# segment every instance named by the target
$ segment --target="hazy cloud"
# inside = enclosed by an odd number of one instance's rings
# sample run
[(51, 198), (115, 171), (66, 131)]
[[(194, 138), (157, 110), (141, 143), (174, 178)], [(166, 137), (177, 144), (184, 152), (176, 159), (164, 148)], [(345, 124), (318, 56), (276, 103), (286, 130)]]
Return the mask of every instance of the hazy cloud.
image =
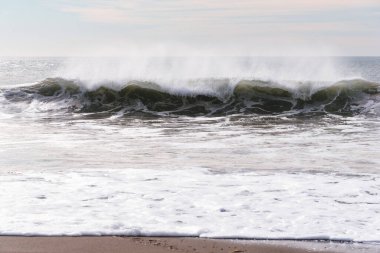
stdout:
[(238, 19), (244, 17), (265, 17), (269, 16), (274, 17), (284, 15), (293, 15), (302, 14), (306, 12), (329, 11), (333, 10), (337, 11), (355, 8), (376, 7), (380, 6), (379, 0), (320, 0), (316, 1), (306, 0), (238, 0), (234, 1), (226, 0), (164, 0), (160, 1), (146, 0), (132, 0), (124, 1), (116, 0), (80, 1), (80, 5), (77, 1), (67, 0), (61, 2), (60, 7), (62, 11), (74, 13), (79, 15), (87, 21), (111, 23), (149, 24), (153, 21), (159, 23), (163, 23), (172, 21), (184, 23), (191, 22), (207, 22), (211, 23), (221, 19), (228, 20)]
[(169, 51), (172, 55), (174, 50), (181, 54), (191, 52), (192, 47), (195, 52), (235, 55), (250, 52), (254, 54), (277, 54), (281, 53), (294, 54), (290, 49), (302, 54), (363, 54), (367, 55), (380, 54), (380, 29), (380, 0), (54, 0), (4, 0), (1, 6), (5, 14), (0, 16), (1, 43), (0, 54), (26, 54), (75, 55), (120, 55), (120, 52), (144, 53), (149, 51), (145, 48), (153, 48), (154, 53)]

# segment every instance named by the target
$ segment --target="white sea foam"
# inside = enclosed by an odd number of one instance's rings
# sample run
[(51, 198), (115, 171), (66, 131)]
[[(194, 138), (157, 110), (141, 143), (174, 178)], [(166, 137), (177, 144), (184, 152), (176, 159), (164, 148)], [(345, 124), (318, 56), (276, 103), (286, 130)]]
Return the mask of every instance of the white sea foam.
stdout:
[(0, 234), (35, 235), (156, 235), (182, 235), (207, 237), (274, 238), (351, 239), (358, 241), (380, 241), (380, 200), (380, 179), (379, 175), (363, 174), (293, 173), (248, 172), (217, 174), (207, 170), (195, 168), (191, 170), (164, 170), (132, 169), (107, 171), (100, 170), (30, 171), (1, 173), (0, 182)]

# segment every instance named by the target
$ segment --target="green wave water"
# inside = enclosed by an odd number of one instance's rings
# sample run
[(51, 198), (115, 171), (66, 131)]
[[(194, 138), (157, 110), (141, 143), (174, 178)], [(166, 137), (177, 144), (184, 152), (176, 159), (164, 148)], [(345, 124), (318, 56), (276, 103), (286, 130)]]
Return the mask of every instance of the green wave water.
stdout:
[(288, 113), (297, 115), (312, 114), (328, 114), (353, 115), (371, 112), (374, 104), (378, 104), (380, 100), (380, 85), (373, 82), (358, 79), (341, 81), (319, 88), (314, 87), (310, 84), (301, 84), (295, 89), (286, 88), (277, 83), (257, 80), (241, 80), (232, 87), (218, 87), (223, 91), (213, 94), (206, 94), (199, 91), (180, 93), (166, 90), (156, 83), (140, 81), (131, 81), (118, 88), (112, 88), (112, 84), (106, 84), (95, 89), (89, 89), (79, 81), (56, 78), (49, 78), (35, 85), (1, 90), (4, 96), (8, 102), (30, 102), (36, 100), (47, 103), (59, 101), (68, 101), (68, 105), (65, 109), (71, 112), (82, 113), (122, 113), (126, 115), (146, 114), (155, 115), (218, 116), (237, 114), (267, 114), (272, 115)]

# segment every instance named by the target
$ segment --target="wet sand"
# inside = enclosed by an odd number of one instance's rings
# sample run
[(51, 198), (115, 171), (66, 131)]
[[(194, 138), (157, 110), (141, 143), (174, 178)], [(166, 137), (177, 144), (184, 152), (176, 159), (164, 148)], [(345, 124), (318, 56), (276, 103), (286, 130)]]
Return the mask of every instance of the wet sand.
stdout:
[(380, 246), (361, 244), (335, 243), (327, 242), (280, 241), (224, 240), (196, 238), (187, 238), (175, 237), (171, 238), (157, 237), (56, 237), (30, 237), (8, 236), (0, 236), (0, 253), (126, 253), (194, 253), (241, 253), (245, 252), (260, 253), (299, 253), (308, 252), (321, 253), (356, 252), (376, 253), (380, 252)]

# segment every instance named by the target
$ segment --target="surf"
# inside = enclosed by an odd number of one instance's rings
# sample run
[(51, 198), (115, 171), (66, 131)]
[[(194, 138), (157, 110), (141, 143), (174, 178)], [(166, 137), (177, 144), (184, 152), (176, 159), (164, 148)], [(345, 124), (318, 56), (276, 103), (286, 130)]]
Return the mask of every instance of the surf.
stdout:
[(227, 79), (199, 79), (199, 83), (210, 83), (211, 90), (192, 89), (192, 84), (197, 84), (197, 80), (193, 80), (187, 84), (188, 88), (181, 91), (168, 89), (164, 86), (154, 82), (141, 80), (134, 80), (116, 85), (112, 82), (103, 84), (95, 88), (90, 88), (83, 81), (58, 78), (48, 78), (33, 85), (0, 90), (7, 103), (29, 103), (36, 101), (43, 103), (59, 102), (68, 105), (65, 109), (69, 112), (82, 113), (121, 113), (126, 116), (130, 115), (145, 114), (161, 116), (179, 115), (192, 116), (221, 116), (235, 114), (253, 115), (258, 114), (278, 115), (285, 114), (297, 115), (318, 114), (356, 115), (370, 112), (379, 102), (380, 84), (362, 79), (344, 80), (322, 85), (311, 82), (295, 82), (292, 87), (286, 86), (279, 82), (258, 80), (241, 80), (235, 81)]

